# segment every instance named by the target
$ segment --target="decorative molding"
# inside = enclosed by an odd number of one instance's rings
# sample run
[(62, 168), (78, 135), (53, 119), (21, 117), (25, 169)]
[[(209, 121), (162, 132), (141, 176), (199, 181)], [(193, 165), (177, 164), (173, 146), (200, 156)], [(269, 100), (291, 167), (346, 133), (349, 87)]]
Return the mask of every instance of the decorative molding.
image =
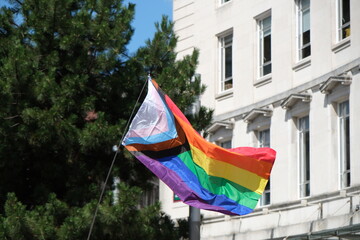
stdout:
[(220, 128), (231, 129), (233, 129), (234, 125), (235, 119), (231, 119), (230, 121), (217, 121), (211, 124), (212, 125), (205, 130), (210, 133), (214, 133), (216, 131)]
[(270, 109), (254, 108), (249, 112), (244, 115), (243, 119), (246, 123), (250, 123), (256, 118), (260, 115), (263, 115), (265, 117), (271, 117), (273, 111)]
[(227, 90), (216, 95), (215, 98), (217, 101), (221, 101), (225, 99), (233, 97), (233, 88), (232, 88), (228, 90)]
[(311, 65), (311, 56), (310, 56), (306, 58), (301, 60), (293, 65), (292, 69), (296, 72), (307, 67)]
[(284, 109), (290, 109), (297, 101), (301, 100), (303, 102), (310, 102), (312, 98), (310, 94), (291, 94), (285, 99), (281, 102), (281, 107)]
[(349, 85), (352, 83), (352, 77), (348, 75), (344, 75), (342, 76), (332, 76), (328, 78), (325, 82), (320, 85), (320, 89), (321, 93), (326, 94), (330, 94), (332, 90), (333, 89), (339, 84), (348, 86)]
[(339, 42), (332, 45), (332, 50), (335, 54), (336, 53), (350, 46), (351, 44), (350, 37), (348, 37), (344, 39)]
[(253, 85), (256, 87), (259, 87), (269, 83), (272, 81), (272, 74), (270, 74), (272, 73), (268, 74), (262, 77), (257, 79), (258, 80), (255, 80)]

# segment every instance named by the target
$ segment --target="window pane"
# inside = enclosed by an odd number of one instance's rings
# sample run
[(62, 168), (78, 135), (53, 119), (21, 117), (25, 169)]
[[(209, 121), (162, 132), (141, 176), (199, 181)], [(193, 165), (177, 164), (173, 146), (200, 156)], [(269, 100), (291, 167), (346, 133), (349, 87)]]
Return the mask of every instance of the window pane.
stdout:
[[(259, 147), (270, 147), (270, 129), (265, 129), (267, 130), (259, 131), (258, 133)], [(269, 205), (270, 203), (271, 192), (270, 191), (270, 179), (269, 179), (267, 184), (262, 195), (260, 199), (260, 204), (261, 206), (265, 205)]]
[(270, 61), (271, 61), (271, 35), (267, 35), (269, 36), (264, 37), (264, 55), (263, 62), (266, 63)]
[(232, 41), (233, 35), (231, 34), (221, 38), (220, 37), (221, 49), (220, 57), (221, 67), (221, 77), (220, 82), (221, 86), (220, 87), (221, 91), (224, 91), (232, 88), (232, 82), (233, 84), (232, 75)]
[(230, 79), (229, 79), (224, 82), (224, 90), (227, 90), (232, 88), (233, 86), (233, 81), (231, 77)]
[(232, 144), (231, 141), (224, 141), (226, 142), (221, 142), (220, 145), (222, 148), (230, 149)]
[(346, 146), (345, 150), (346, 154), (346, 170), (350, 170), (350, 132), (349, 121), (349, 117), (347, 117), (345, 121), (345, 142)]
[(350, 36), (350, 25), (347, 26), (342, 29), (342, 37), (343, 39), (349, 36)]
[(303, 12), (302, 21), (302, 31), (305, 32), (310, 30), (310, 9), (307, 10)]
[(298, 27), (297, 31), (298, 31), (297, 35), (298, 39), (298, 59), (300, 60), (307, 57), (311, 55), (310, 30), (310, 1), (308, 0), (298, 0), (297, 13)]
[(311, 47), (309, 46), (302, 49), (302, 58), (305, 58), (311, 55)]
[(271, 65), (272, 64), (269, 64), (263, 67), (263, 75), (267, 75), (267, 74), (271, 73), (272, 70)]
[(303, 9), (311, 8), (310, 7), (310, 0), (302, 0), (301, 3)]
[(308, 182), (305, 187), (305, 196), (310, 196), (310, 185)]
[(303, 45), (305, 45), (310, 43), (310, 30), (307, 31), (302, 34), (302, 39)]
[(268, 129), (266, 130), (260, 131), (259, 134), (258, 138), (259, 140), (259, 147), (270, 147), (270, 130)]
[(306, 117), (300, 118), (298, 122), (299, 134), (299, 150), (300, 172), (300, 196), (302, 197), (309, 196), (310, 194), (310, 141), (309, 122), (309, 118), (307, 115)]
[(345, 102), (344, 102), (340, 104), (340, 108), (339, 110), (340, 114), (338, 114), (342, 117), (347, 117), (349, 114), (349, 102), (347, 101)]
[(305, 147), (304, 151), (305, 163), (305, 179), (306, 181), (310, 180), (310, 170), (309, 166), (310, 166), (310, 148), (310, 143), (309, 139), (310, 135), (308, 130), (305, 134), (305, 140), (304, 138)]
[(271, 73), (271, 16), (268, 17), (263, 19), (264, 20), (259, 21), (259, 71), (259, 75), (262, 76), (266, 75), (270, 73)]
[(339, 127), (340, 127), (339, 131), (340, 137), (340, 161), (341, 169), (340, 176), (341, 186), (342, 188), (347, 187), (349, 187), (351, 183), (351, 179), (350, 172), (351, 174), (350, 165), (350, 124), (349, 107), (349, 103), (350, 102), (346, 101), (344, 102), (339, 104), (339, 118), (340, 122)]
[(343, 0), (342, 3), (343, 3), (342, 8), (342, 23), (344, 24), (350, 22), (350, 4), (349, 0)]
[(309, 131), (309, 117), (307, 116), (308, 117), (304, 117), (300, 119), (301, 123), (301, 129), (304, 133), (305, 132)]
[(350, 36), (350, 1), (348, 0), (338, 0), (338, 18), (339, 18), (338, 22), (339, 26), (338, 25), (339, 40), (341, 40), (345, 38)]
[(270, 187), (271, 182), (270, 184), (270, 178), (265, 188), (262, 196), (260, 200), (260, 205), (268, 205), (272, 202), (270, 200), (271, 196)]
[(228, 78), (232, 76), (232, 46), (230, 46), (225, 48), (225, 78)]
[(229, 35), (225, 37), (224, 38), (224, 45), (226, 46), (233, 43), (232, 42), (233, 35)]
[(263, 27), (264, 31), (269, 30), (267, 29), (271, 28), (271, 17), (270, 16), (268, 17), (263, 19)]

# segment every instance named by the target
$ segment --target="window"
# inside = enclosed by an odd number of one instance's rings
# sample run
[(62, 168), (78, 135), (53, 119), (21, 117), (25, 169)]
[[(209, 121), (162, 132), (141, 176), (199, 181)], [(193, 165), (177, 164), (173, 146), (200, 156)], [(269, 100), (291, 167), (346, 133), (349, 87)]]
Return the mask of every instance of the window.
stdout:
[(220, 145), (222, 148), (229, 149), (231, 148), (232, 142), (230, 141), (223, 141), (225, 142), (221, 142)]
[(340, 183), (341, 188), (345, 188), (350, 186), (351, 182), (350, 173), (351, 175), (350, 168), (350, 128), (349, 124), (350, 120), (349, 113), (349, 101), (344, 101), (346, 102), (343, 102), (338, 105), (339, 123), (339, 140), (340, 166)]
[(271, 73), (271, 16), (262, 19), (258, 21), (259, 51), (259, 76), (261, 77)]
[(259, 143), (259, 147), (270, 147), (270, 131), (268, 128), (267, 130), (259, 131), (259, 137), (258, 135)]
[(303, 59), (311, 55), (310, 29), (310, 0), (297, 0), (297, 46), (298, 54), (297, 52), (298, 60), (299, 60)]
[(310, 196), (310, 145), (309, 122), (309, 117), (307, 116), (305, 117), (299, 118), (298, 122), (299, 138), (299, 167), (300, 173), (299, 171), (300, 181), (300, 197), (303, 197)]
[(346, 38), (350, 36), (350, 0), (337, 0), (337, 17), (338, 15), (337, 22), (338, 20), (337, 27), (337, 31), (338, 41), (339, 41)]
[(154, 204), (159, 201), (159, 181), (157, 180), (153, 180), (155, 181), (151, 181), (151, 188), (148, 189), (143, 192), (140, 201), (140, 206), (142, 207), (146, 207)]
[(220, 54), (220, 69), (221, 75), (220, 80), (221, 78), (220, 87), (220, 91), (222, 92), (231, 89), (233, 86), (232, 65), (232, 47), (233, 35), (231, 34), (220, 38), (220, 47), (221, 45)]
[[(258, 137), (259, 147), (270, 147), (270, 129), (265, 129), (267, 130), (259, 131), (258, 133)], [(262, 195), (260, 199), (260, 206), (269, 205), (270, 203), (270, 178), (269, 180)]]

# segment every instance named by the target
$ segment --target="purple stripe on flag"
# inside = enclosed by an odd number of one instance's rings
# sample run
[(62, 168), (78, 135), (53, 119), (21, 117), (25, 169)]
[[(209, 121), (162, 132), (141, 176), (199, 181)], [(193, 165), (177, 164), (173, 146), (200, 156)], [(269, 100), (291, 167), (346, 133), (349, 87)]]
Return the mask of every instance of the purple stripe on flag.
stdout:
[[(144, 155), (138, 152), (137, 151), (134, 155), (148, 168), (158, 177), (170, 187), (180, 198), (183, 202), (190, 205), (194, 207), (208, 210), (217, 211), (225, 214), (232, 215), (245, 214), (253, 211), (253, 210), (241, 205), (236, 203), (235, 206), (230, 204), (230, 210), (216, 205), (218, 201), (223, 202), (221, 203), (232, 201), (223, 195), (216, 195), (209, 192), (203, 188), (197, 190), (201, 196), (200, 198), (197, 193), (191, 187), (196, 187), (200, 188), (200, 185), (197, 186), (196, 183), (191, 184), (191, 181), (187, 181), (176, 173), (180, 171), (175, 171), (169, 168), (159, 161), (155, 160)], [(211, 199), (212, 204), (207, 203), (204, 199)], [(190, 170), (189, 169), (187, 174), (192, 174)], [(178, 158), (181, 163), (182, 163), (180, 159), (176, 156), (172, 158)], [(170, 163), (169, 161), (166, 163)]]
[(186, 200), (186, 203), (194, 207), (198, 208), (207, 209), (233, 215), (235, 215), (221, 207), (209, 205), (209, 204), (198, 201), (201, 200), (187, 185), (183, 183), (182, 179), (173, 171), (169, 169), (156, 160), (152, 159), (142, 154), (138, 155), (134, 155), (159, 178), (164, 182), (172, 189), (179, 189), (175, 192), (183, 201)]

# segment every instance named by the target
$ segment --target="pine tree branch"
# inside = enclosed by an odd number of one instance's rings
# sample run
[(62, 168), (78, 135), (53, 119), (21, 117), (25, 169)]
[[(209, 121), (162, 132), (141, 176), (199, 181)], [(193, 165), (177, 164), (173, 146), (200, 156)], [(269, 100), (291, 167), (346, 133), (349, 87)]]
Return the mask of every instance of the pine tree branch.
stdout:
[(21, 6), (23, 5), (23, 2), (19, 1), (20, 0), (15, 0), (15, 2)]
[(11, 126), (9, 127), (11, 128), (15, 127), (19, 125), (20, 125), (20, 123), (16, 123)]
[(4, 120), (8, 120), (13, 119), (21, 116), (17, 115), (14, 115), (14, 116), (7, 117), (3, 117)]

